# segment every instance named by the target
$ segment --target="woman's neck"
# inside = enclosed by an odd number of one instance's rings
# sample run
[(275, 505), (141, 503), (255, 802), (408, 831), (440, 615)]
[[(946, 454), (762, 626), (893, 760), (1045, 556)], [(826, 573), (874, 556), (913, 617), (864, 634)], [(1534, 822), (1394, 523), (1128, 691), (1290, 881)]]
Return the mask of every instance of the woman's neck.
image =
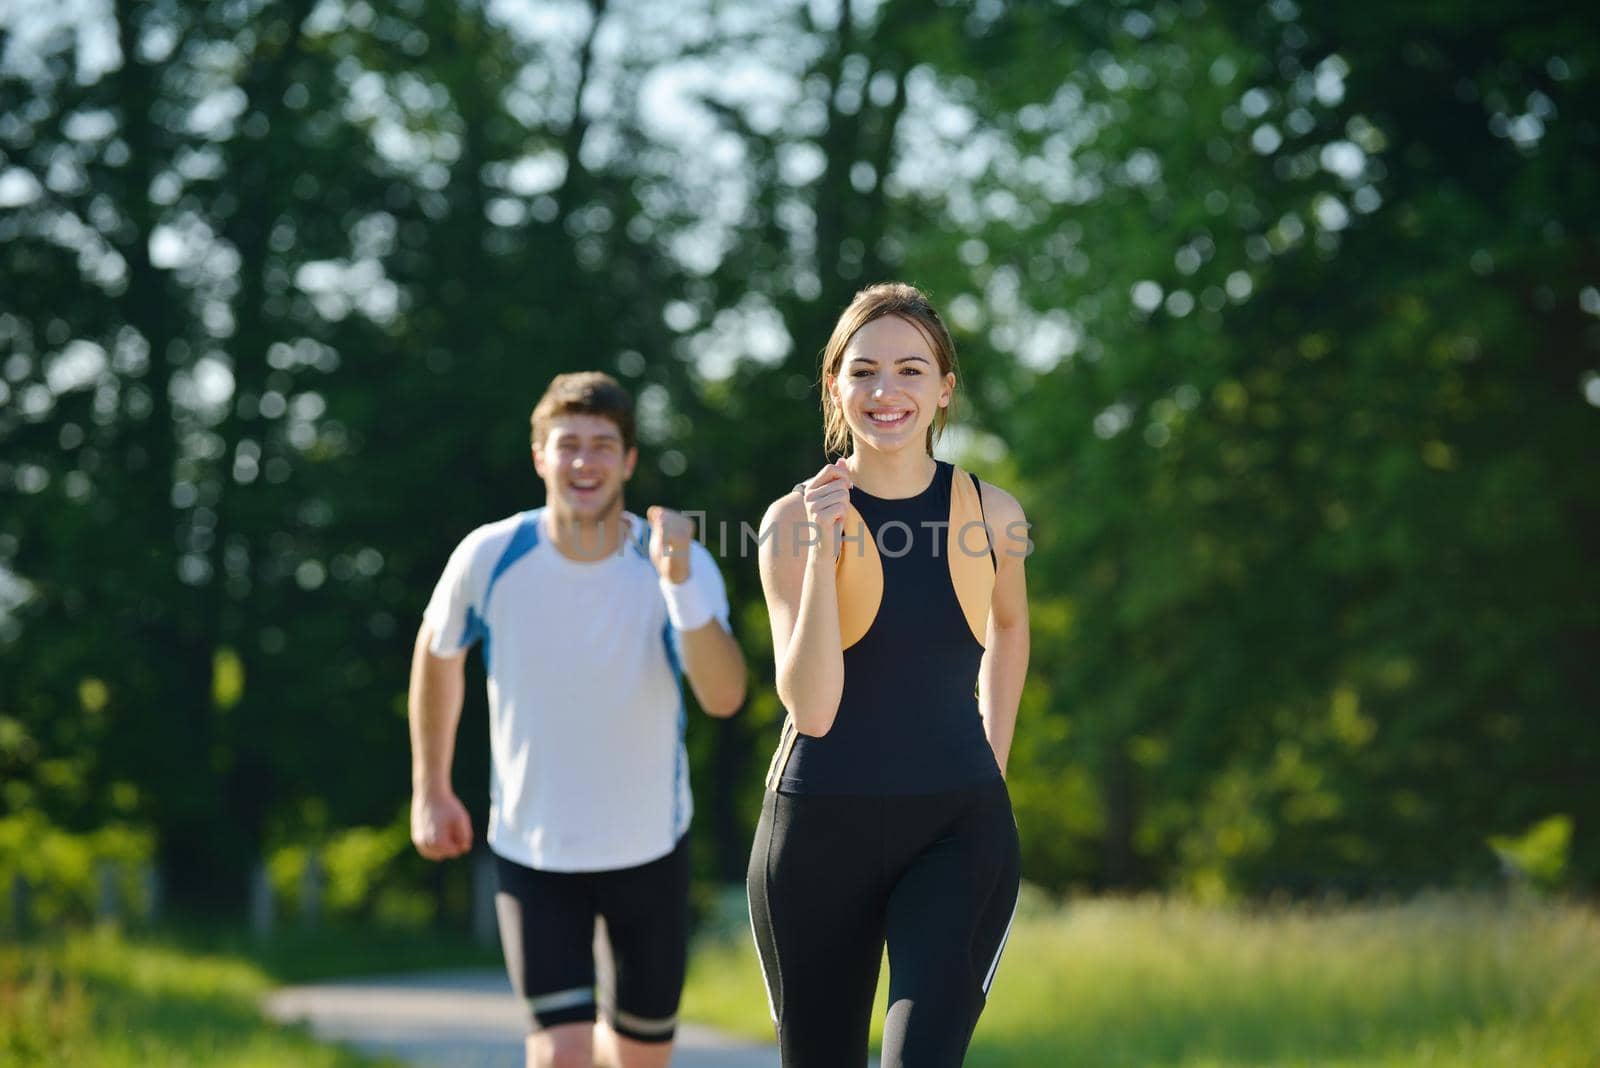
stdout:
[(937, 462), (920, 449), (907, 448), (889, 454), (858, 445), (846, 460), (854, 485), (873, 496), (888, 499), (909, 498), (921, 493), (931, 483)]

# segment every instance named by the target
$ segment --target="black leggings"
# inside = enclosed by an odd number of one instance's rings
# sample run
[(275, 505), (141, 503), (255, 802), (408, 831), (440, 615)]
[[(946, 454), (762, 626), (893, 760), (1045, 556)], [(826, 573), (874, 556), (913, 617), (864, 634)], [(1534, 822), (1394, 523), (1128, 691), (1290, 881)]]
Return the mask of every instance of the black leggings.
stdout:
[(849, 796), (766, 793), (747, 876), (752, 922), (785, 1068), (858, 1068), (867, 1062), (870, 1014), (886, 939), (891, 972), (881, 1068), (960, 1066), (986, 999), (1015, 911), (1020, 875), (1019, 840), (1004, 782), (998, 779), (979, 788), (949, 793), (899, 796)]

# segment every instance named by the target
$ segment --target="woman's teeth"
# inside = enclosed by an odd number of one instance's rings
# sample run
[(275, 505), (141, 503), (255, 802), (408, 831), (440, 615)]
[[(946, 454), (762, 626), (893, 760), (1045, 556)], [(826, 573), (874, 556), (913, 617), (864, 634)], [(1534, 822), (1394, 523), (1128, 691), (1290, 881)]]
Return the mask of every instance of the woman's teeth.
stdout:
[(910, 415), (906, 410), (896, 412), (877, 412), (869, 413), (869, 418), (875, 423), (881, 425), (894, 425), (903, 421)]

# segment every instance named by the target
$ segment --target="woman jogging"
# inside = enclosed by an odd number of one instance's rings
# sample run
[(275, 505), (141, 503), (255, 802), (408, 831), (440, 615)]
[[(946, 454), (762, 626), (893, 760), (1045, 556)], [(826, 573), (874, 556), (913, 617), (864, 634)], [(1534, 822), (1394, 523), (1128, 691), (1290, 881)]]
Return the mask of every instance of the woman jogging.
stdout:
[(785, 1068), (837, 1068), (866, 1064), (870, 1013), (885, 942), (890, 970), (882, 1068), (960, 1065), (989, 992), (1013, 917), (1020, 879), (1018, 837), (1003, 777), (1029, 652), (1024, 563), (1028, 543), (1023, 512), (1012, 496), (931, 455), (956, 388), (956, 358), (949, 332), (924, 295), (910, 285), (884, 284), (862, 290), (842, 314), (824, 351), (822, 373), (825, 442), (830, 455), (846, 454), (769, 507), (759, 563), (773, 634), (778, 693), (788, 713), (771, 767), (749, 869), (751, 918)]

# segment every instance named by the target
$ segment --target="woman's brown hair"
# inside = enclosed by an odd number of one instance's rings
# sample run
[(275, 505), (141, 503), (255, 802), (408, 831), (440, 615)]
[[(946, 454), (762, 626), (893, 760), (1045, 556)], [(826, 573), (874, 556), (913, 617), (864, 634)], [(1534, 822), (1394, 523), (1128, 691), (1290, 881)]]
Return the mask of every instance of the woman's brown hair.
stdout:
[[(912, 285), (892, 282), (877, 284), (860, 290), (841, 315), (822, 354), (820, 379), (824, 420), (824, 447), (829, 456), (844, 455), (851, 445), (851, 437), (844, 415), (828, 387), (829, 379), (837, 377), (846, 350), (857, 332), (874, 320), (891, 315), (900, 317), (913, 325), (923, 334), (939, 367), (939, 376), (958, 372), (954, 343), (941, 317), (924, 294)], [(954, 399), (952, 395), (951, 405), (938, 410), (928, 431), (926, 446), (929, 454), (947, 422)]]

